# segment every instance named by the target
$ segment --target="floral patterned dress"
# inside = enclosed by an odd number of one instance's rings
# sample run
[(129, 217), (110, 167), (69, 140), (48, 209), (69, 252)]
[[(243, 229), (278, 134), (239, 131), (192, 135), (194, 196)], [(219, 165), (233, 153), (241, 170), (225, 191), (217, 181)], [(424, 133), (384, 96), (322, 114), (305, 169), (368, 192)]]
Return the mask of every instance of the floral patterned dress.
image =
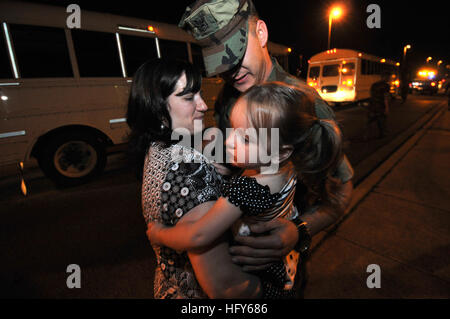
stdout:
[[(200, 204), (210, 201), (215, 201), (220, 197), (221, 177), (215, 170), (208, 159), (194, 149), (178, 145), (164, 147), (159, 143), (153, 143), (150, 148), (145, 160), (143, 176), (142, 197), (143, 214), (146, 222), (155, 221), (168, 225), (174, 225), (190, 210)], [(186, 252), (178, 252), (163, 246), (152, 245), (158, 261), (155, 272), (154, 291), (154, 297), (160, 299), (189, 298), (207, 298), (198, 283)]]

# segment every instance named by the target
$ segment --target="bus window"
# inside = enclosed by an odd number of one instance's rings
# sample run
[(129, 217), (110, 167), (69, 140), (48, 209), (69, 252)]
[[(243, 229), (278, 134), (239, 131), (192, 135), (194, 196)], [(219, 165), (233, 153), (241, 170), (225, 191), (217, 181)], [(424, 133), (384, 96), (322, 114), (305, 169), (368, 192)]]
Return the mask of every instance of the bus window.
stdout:
[(206, 77), (206, 72), (203, 58), (201, 48), (199, 45), (192, 43), (191, 44), (191, 48), (193, 63), (201, 72), (203, 77)]
[(189, 60), (188, 55), (187, 46), (186, 42), (181, 42), (169, 40), (161, 39), (159, 39), (160, 48), (161, 52), (161, 57), (164, 58), (182, 60), (188, 62)]
[(10, 31), (20, 73), (21, 77), (26, 78), (49, 77), (73, 77), (72, 67), (69, 56), (65, 34), (63, 29), (48, 27), (9, 24)]
[(382, 64), (378, 62), (374, 63), (376, 64), (376, 73), (374, 74), (381, 74), (382, 72)]
[(3, 36), (0, 36), (0, 79), (4, 79), (13, 78), (12, 70), (11, 69), (9, 57), (7, 49), (6, 43), (3, 32), (1, 32)]
[(320, 67), (318, 66), (314, 67), (311, 67), (309, 71), (309, 78), (313, 79), (317, 79), (319, 77), (320, 71)]
[(375, 64), (374, 62), (369, 60), (368, 63), (368, 74), (371, 75), (375, 74), (376, 70), (375, 69)]
[(121, 34), (120, 36), (125, 62), (127, 73), (129, 77), (133, 76), (139, 67), (141, 65), (148, 60), (152, 59), (157, 58), (157, 53), (155, 39), (153, 38), (133, 36)]
[(122, 72), (119, 57), (116, 39), (114, 33), (108, 33), (80, 30), (75, 29), (71, 31), (80, 74), (81, 77), (115, 77), (122, 76)]
[(354, 75), (355, 65), (352, 61), (351, 63), (347, 63), (342, 65), (341, 71), (342, 75)]
[(323, 66), (322, 75), (324, 77), (338, 76), (339, 74), (339, 66), (338, 64), (334, 64), (332, 65), (327, 65)]
[(367, 75), (368, 73), (368, 60), (363, 59), (362, 61), (361, 59), (361, 74), (363, 75)]

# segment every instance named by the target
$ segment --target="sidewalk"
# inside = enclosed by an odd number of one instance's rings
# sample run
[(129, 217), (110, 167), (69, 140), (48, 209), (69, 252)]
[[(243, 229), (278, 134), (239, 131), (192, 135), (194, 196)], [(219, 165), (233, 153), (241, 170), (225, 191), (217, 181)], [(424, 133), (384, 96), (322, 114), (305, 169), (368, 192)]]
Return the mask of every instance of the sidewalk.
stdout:
[[(450, 113), (445, 106), (443, 112), (411, 138), (378, 169), (355, 189), (355, 194), (366, 190), (361, 198), (334, 229), (316, 235), (307, 270), (309, 278), (304, 298), (450, 298)], [(367, 272), (367, 266), (372, 264), (380, 265), (381, 273), (381, 288), (367, 288), (366, 281), (373, 271)]]

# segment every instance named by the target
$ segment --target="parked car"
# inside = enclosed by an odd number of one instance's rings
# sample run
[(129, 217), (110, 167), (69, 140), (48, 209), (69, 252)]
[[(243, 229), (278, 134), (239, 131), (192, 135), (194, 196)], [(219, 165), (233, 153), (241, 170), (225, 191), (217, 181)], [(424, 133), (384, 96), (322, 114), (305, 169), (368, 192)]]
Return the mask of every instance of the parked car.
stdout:
[(424, 94), (428, 94), (432, 95), (437, 93), (438, 91), (438, 85), (437, 81), (428, 79), (416, 79), (409, 83), (410, 92), (413, 93), (417, 92), (418, 93)]

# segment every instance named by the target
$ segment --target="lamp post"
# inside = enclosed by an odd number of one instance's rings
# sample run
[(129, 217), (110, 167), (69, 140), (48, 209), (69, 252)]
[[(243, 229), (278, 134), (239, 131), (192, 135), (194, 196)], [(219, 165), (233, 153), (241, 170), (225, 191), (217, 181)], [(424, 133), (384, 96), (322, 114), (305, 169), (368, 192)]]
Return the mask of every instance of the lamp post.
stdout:
[(408, 77), (406, 62), (406, 54), (409, 49), (411, 49), (411, 45), (409, 44), (408, 44), (404, 46), (403, 51), (403, 56), (401, 65), (400, 70), (400, 77), (402, 88), (404, 88), (404, 86), (408, 81)]
[(329, 14), (329, 21), (328, 40), (328, 51), (330, 48), (331, 34), (332, 22), (333, 18), (337, 19), (338, 18), (342, 15), (342, 9), (339, 7), (335, 7), (333, 8), (332, 8)]
[(405, 60), (407, 50), (410, 49), (411, 49), (411, 45), (407, 44), (409, 45), (405, 45), (404, 48), (403, 56), (403, 60)]

